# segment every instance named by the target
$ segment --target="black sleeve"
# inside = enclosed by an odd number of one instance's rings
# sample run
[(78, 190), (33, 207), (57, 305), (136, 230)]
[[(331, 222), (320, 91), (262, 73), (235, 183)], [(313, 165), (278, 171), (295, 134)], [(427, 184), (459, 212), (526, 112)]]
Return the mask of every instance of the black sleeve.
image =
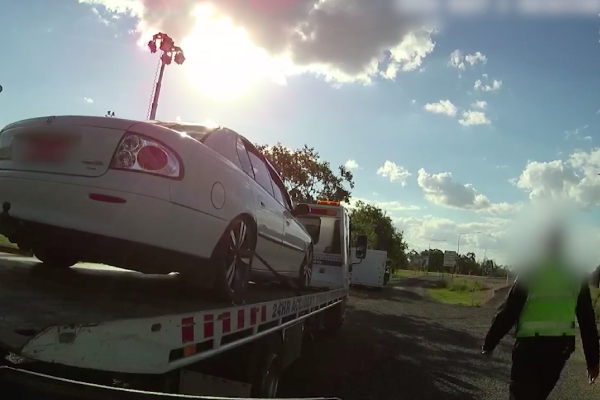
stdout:
[(500, 341), (510, 330), (517, 322), (527, 298), (527, 289), (516, 279), (509, 293), (504, 301), (500, 306), (496, 315), (493, 320), (492, 324), (486, 336), (483, 348), (483, 350), (493, 351)]
[(588, 368), (593, 368), (599, 364), (599, 338), (595, 318), (595, 314), (592, 302), (590, 290), (587, 282), (584, 282), (581, 288), (577, 304), (576, 310), (585, 357)]

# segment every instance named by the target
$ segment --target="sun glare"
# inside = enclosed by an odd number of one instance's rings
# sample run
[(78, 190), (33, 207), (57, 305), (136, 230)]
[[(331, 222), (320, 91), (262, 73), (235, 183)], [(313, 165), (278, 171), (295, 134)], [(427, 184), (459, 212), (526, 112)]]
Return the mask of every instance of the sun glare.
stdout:
[(234, 27), (229, 19), (223, 18), (216, 14), (213, 8), (209, 6), (199, 6), (196, 10), (195, 14), (197, 21), (192, 34), (183, 41), (182, 46), (186, 55), (186, 61), (185, 66), (193, 84), (202, 92), (212, 97), (224, 99), (237, 97), (247, 92), (262, 78), (274, 77), (275, 61), (263, 51), (252, 44), (243, 29)]

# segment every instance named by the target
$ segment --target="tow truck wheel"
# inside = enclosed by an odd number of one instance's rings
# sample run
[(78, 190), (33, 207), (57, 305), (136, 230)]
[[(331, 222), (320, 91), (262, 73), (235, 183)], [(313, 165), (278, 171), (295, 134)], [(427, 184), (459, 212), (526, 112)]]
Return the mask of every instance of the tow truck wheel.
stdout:
[(277, 340), (270, 340), (266, 343), (262, 353), (262, 356), (258, 362), (255, 378), (252, 385), (251, 396), (255, 398), (276, 398), (278, 389), (279, 382), (283, 369), (282, 356), (281, 352), (283, 347), (280, 338)]
[(217, 297), (226, 301), (232, 301), (236, 303), (242, 302), (244, 294), (248, 286), (251, 267), (253, 261), (256, 244), (256, 230), (253, 224), (247, 218), (239, 217), (233, 220), (221, 238), (215, 249), (213, 256), (214, 265), (218, 269), (214, 289)]
[(307, 251), (304, 259), (300, 267), (298, 281), (300, 288), (306, 288), (310, 286), (312, 276), (313, 268), (313, 249), (311, 245)]
[(53, 268), (62, 269), (66, 269), (71, 267), (76, 264), (79, 260), (68, 252), (63, 250), (63, 249), (46, 246), (35, 245), (33, 248), (33, 255), (41, 261), (45, 265)]

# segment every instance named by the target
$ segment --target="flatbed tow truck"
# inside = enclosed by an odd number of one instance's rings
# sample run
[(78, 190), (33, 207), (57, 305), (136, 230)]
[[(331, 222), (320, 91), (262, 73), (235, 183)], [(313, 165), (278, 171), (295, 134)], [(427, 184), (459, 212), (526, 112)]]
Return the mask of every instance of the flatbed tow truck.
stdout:
[[(143, 398), (168, 398), (182, 395), (227, 398), (276, 398), (279, 379), (283, 370), (301, 355), (303, 344), (318, 332), (334, 333), (342, 326), (348, 293), (348, 284), (336, 289), (308, 289), (301, 293), (287, 285), (273, 284), (265, 286), (251, 285), (243, 305), (226, 304), (199, 298), (199, 294), (187, 292), (178, 275), (147, 275), (96, 264), (80, 264), (68, 270), (54, 270), (29, 257), (0, 253), (0, 388), (29, 393), (15, 398)], [(39, 397), (41, 391), (46, 396), (50, 393), (58, 397)]]

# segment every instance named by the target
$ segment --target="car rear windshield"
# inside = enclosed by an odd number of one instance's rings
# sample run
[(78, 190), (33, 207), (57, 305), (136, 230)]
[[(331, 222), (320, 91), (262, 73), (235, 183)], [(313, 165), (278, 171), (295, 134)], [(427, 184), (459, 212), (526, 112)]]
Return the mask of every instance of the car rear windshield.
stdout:
[(302, 224), (303, 224), (313, 240), (316, 252), (332, 254), (342, 254), (340, 224), (340, 220), (337, 218), (313, 216), (303, 216), (298, 218)]

